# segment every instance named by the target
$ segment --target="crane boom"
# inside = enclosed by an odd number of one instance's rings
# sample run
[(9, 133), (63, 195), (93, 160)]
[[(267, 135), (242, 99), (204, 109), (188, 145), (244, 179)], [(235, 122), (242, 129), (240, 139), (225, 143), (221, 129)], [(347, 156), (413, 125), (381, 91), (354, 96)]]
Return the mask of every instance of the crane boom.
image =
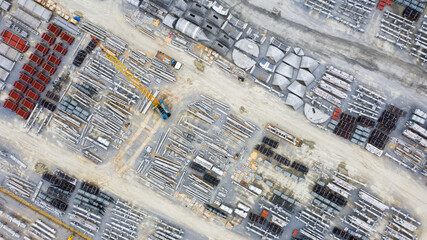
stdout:
[(167, 108), (162, 101), (160, 101), (137, 79), (111, 51), (97, 41), (96, 38), (92, 37), (97, 43), (100, 47), (102, 51), (105, 55), (113, 64), (116, 68), (120, 70), (139, 91), (143, 93), (143, 94), (153, 105), (153, 109), (165, 120), (169, 118), (171, 114)]

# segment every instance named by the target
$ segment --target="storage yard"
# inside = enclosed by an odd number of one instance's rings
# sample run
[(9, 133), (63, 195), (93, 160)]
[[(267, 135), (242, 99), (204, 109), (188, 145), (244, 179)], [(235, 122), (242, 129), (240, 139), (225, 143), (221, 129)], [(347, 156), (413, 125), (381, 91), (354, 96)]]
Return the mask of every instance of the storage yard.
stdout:
[(426, 72), (427, 20), (424, 1), (327, 1), (307, 0), (285, 1), (196, 1), (176, 0), (76, 1), (0, 0), (0, 105), (0, 239), (118, 239), (343, 239), (426, 239), (427, 205), (427, 119)]

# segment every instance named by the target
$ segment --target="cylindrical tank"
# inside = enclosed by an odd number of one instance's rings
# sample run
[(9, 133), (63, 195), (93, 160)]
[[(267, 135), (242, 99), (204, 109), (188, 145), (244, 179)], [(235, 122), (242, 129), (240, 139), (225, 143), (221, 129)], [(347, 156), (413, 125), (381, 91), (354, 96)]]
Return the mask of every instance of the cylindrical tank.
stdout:
[(181, 18), (177, 21), (175, 29), (182, 33), (198, 41), (205, 41), (209, 40), (206, 35), (200, 27), (182, 18)]
[(170, 14), (168, 14), (168, 16), (167, 14), (163, 20), (163, 24), (171, 28), (175, 28), (175, 25), (177, 21), (177, 17), (175, 17)]

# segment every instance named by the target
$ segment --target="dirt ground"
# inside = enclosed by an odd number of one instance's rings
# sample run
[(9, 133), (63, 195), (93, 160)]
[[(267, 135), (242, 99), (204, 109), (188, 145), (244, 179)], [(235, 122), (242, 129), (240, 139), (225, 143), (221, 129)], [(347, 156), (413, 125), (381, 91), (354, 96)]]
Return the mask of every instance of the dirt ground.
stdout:
[[(84, 13), (84, 17), (99, 25), (104, 27), (129, 42), (133, 48), (152, 53), (158, 50), (166, 51), (183, 63), (184, 67), (179, 74), (179, 81), (165, 89), (172, 95), (175, 103), (194, 93), (210, 95), (230, 105), (234, 112), (238, 112), (242, 105), (246, 111), (240, 115), (263, 128), (266, 123), (278, 124), (282, 128), (287, 129), (296, 135), (315, 143), (313, 148), (303, 147), (299, 152), (301, 158), (306, 162), (319, 161), (331, 167), (336, 167), (340, 164), (344, 163), (350, 175), (368, 183), (368, 187), (388, 202), (412, 211), (418, 219), (425, 223), (427, 222), (427, 190), (425, 186), (406, 171), (385, 159), (376, 157), (353, 144), (321, 130), (310, 124), (303, 115), (286, 107), (280, 99), (261, 88), (248, 83), (240, 83), (215, 67), (207, 67), (203, 73), (198, 72), (193, 64), (193, 58), (186, 54), (164, 46), (158, 42), (153, 41), (126, 24), (119, 6), (120, 1), (107, 0), (103, 1), (87, 0), (60, 0), (59, 3), (69, 10), (77, 10)], [(27, 156), (23, 160), (31, 167), (38, 161), (59, 167), (81, 179), (99, 183), (102, 187), (148, 210), (161, 213), (175, 219), (184, 228), (188, 228), (212, 239), (247, 239), (215, 224), (209, 223), (182, 206), (178, 206), (167, 199), (159, 196), (151, 190), (137, 183), (138, 176), (132, 171), (127, 171), (130, 164), (125, 165), (117, 170), (113, 165), (114, 161), (100, 166), (96, 166), (68, 151), (47, 141), (43, 141), (33, 134), (28, 135), (21, 127), (22, 123), (8, 122), (0, 118), (0, 142), (7, 142), (18, 149), (21, 156)], [(379, 73), (366, 79), (382, 76), (378, 81), (386, 78)], [(427, 229), (427, 225), (423, 224), (424, 237)], [(172, 102), (171, 111), (178, 106)], [(408, 93), (412, 91), (403, 88), (402, 92)], [(115, 159), (119, 161), (128, 161), (123, 159)], [(164, 124), (156, 124), (156, 128)], [(419, 73), (419, 67), (414, 67)], [(130, 160), (135, 162), (135, 156)], [(357, 70), (364, 68), (359, 66)]]

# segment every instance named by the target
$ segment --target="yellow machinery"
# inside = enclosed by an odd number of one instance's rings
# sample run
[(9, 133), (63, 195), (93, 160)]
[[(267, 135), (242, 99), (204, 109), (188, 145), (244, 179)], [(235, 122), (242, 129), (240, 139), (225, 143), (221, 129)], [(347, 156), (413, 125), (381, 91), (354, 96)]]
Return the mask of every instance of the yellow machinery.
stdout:
[(71, 236), (67, 239), (69, 240), (72, 240), (74, 236), (74, 234), (70, 235)]
[(153, 109), (159, 114), (161, 118), (165, 120), (169, 118), (171, 114), (167, 107), (166, 107), (162, 101), (160, 101), (150, 93), (148, 89), (127, 69), (113, 53), (104, 46), (97, 41), (94, 37), (92, 37), (98, 44), (105, 55), (114, 65), (114, 66), (122, 72), (136, 88), (143, 93), (146, 98), (153, 104)]

